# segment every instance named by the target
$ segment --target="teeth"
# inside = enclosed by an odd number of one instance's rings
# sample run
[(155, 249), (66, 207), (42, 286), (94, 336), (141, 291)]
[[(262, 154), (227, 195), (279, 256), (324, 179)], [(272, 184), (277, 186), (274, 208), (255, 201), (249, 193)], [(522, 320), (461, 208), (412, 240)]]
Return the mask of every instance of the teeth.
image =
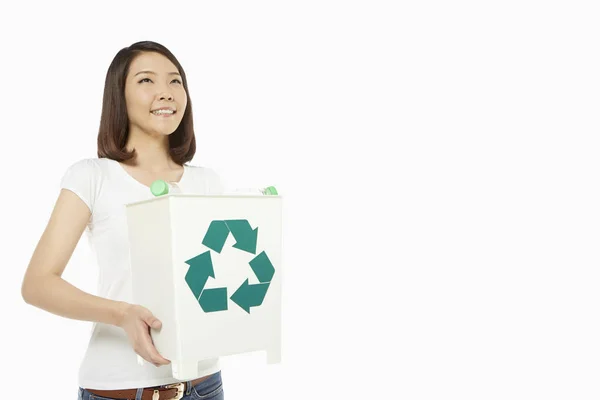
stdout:
[(152, 112), (154, 114), (172, 114), (175, 113), (171, 110), (157, 110)]

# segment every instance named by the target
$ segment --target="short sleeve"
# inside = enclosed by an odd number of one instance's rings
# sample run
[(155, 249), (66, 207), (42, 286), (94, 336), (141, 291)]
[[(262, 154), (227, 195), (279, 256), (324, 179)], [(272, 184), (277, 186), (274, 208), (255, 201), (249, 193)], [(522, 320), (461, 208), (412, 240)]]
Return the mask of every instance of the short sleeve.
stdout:
[(97, 167), (92, 159), (84, 159), (74, 163), (68, 167), (61, 180), (60, 184), (60, 188), (69, 190), (76, 194), (88, 207), (93, 213), (95, 201), (97, 184), (99, 180), (99, 172)]

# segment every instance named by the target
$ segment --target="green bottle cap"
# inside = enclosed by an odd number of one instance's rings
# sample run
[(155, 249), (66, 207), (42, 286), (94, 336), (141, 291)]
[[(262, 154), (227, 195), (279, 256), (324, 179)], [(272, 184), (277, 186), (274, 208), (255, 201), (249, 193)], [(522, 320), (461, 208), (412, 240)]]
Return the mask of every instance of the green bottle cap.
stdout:
[(275, 187), (274, 186), (270, 186), (266, 188), (265, 191), (267, 195), (278, 195), (278, 193)]
[(161, 196), (167, 194), (168, 194), (169, 190), (168, 184), (163, 180), (156, 180), (151, 184), (150, 189), (153, 195), (156, 196)]

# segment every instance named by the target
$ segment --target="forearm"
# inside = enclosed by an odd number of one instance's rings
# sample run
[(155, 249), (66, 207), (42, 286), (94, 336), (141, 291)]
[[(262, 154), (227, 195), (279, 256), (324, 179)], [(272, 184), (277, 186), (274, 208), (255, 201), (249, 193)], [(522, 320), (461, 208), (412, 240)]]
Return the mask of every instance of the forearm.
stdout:
[(38, 278), (34, 281), (29, 283), (29, 286), (23, 292), (24, 299), (29, 304), (57, 315), (67, 318), (80, 320), (97, 322), (119, 326), (123, 316), (129, 304), (100, 297), (82, 291), (60, 277), (55, 275), (51, 275), (43, 278)]

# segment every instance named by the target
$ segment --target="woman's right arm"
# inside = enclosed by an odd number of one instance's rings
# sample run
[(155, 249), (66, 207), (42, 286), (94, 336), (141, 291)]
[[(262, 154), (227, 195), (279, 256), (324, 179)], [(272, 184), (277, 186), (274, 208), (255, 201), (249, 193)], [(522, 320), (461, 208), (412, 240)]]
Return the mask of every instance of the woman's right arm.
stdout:
[(123, 317), (127, 304), (98, 297), (82, 291), (65, 281), (61, 276), (86, 226), (91, 214), (89, 209), (72, 191), (62, 189), (47, 225), (36, 247), (24, 277), (22, 288), (22, 296), (27, 303), (50, 312), (67, 318), (105, 323), (118, 326)]
[(125, 330), (135, 351), (152, 364), (168, 364), (169, 361), (160, 356), (152, 344), (147, 327), (160, 328), (160, 322), (148, 310), (141, 306), (103, 298), (84, 292), (63, 279), (62, 274), (91, 216), (90, 208), (71, 190), (62, 189), (59, 195), (47, 225), (36, 247), (26, 271), (22, 285), (22, 296), (26, 303), (60, 316), (73, 319), (97, 322), (118, 326)]

